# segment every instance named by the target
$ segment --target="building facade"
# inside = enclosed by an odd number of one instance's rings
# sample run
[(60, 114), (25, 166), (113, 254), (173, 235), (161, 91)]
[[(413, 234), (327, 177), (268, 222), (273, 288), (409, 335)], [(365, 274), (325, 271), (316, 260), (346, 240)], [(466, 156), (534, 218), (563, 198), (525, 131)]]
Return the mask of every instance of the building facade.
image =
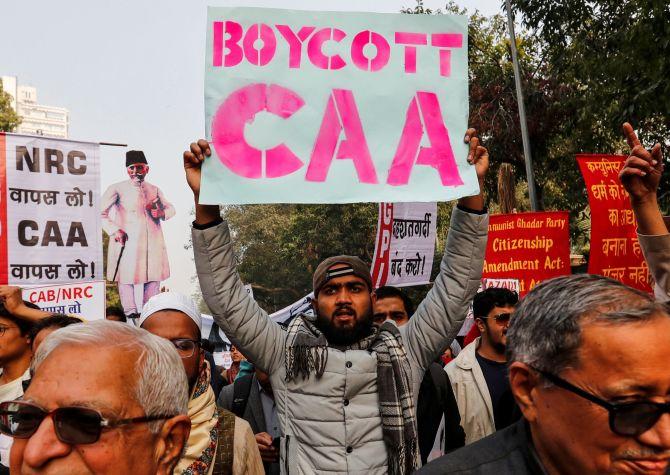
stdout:
[(12, 96), (11, 106), (23, 120), (14, 132), (24, 134), (49, 136), (61, 138), (68, 138), (69, 128), (69, 112), (66, 108), (43, 105), (38, 103), (36, 87), (20, 85), (16, 76), (1, 76), (3, 90)]

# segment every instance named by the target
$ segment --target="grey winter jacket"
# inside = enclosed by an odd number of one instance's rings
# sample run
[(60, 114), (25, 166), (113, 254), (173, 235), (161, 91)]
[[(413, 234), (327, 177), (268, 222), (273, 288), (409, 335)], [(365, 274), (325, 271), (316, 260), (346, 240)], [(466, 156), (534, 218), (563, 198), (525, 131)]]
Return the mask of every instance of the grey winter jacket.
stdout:
[[(329, 349), (325, 374), (318, 380), (313, 374), (306, 380), (299, 379), (286, 382), (284, 361), (286, 332), (268, 318), (267, 313), (248, 295), (237, 273), (229, 231), (226, 223), (200, 230), (193, 228), (193, 242), (196, 266), (203, 296), (217, 323), (249, 360), (270, 375), (279, 415), (282, 437), (280, 446), (282, 473), (310, 474), (382, 474), (387, 472), (387, 451), (383, 439), (376, 378), (377, 362), (375, 352)], [(425, 369), (451, 342), (459, 330), (481, 279), (487, 237), (488, 215), (469, 213), (456, 208), (453, 213), (444, 257), (434, 285), (409, 322), (400, 329), (412, 370), (415, 404)]]

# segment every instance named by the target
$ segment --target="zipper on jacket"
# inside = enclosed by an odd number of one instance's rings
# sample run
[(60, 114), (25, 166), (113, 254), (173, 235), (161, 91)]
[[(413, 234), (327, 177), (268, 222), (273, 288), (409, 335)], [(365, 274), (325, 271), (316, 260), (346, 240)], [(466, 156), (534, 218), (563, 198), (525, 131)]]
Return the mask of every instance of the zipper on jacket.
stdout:
[(286, 439), (285, 444), (285, 473), (288, 475), (289, 473), (290, 466), (289, 457), (290, 435), (286, 435), (285, 438)]

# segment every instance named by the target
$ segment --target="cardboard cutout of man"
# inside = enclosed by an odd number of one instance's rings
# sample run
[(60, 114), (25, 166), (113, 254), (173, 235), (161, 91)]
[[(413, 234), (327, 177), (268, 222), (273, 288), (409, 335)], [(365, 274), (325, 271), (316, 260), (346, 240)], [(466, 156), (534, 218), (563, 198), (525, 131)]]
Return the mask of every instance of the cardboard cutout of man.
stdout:
[[(131, 150), (126, 153), (126, 165), (129, 179), (109, 186), (102, 197), (102, 214), (103, 228), (110, 238), (107, 259), (107, 280), (117, 282), (120, 298), (125, 314), (131, 318), (136, 318), (146, 302), (160, 291), (160, 282), (168, 278), (170, 274), (168, 258), (161, 226), (162, 221), (172, 218), (175, 214), (175, 209), (165, 198), (161, 190), (156, 186), (145, 181), (149, 168), (144, 152)], [(139, 306), (135, 299), (135, 285), (143, 285), (143, 300)]]

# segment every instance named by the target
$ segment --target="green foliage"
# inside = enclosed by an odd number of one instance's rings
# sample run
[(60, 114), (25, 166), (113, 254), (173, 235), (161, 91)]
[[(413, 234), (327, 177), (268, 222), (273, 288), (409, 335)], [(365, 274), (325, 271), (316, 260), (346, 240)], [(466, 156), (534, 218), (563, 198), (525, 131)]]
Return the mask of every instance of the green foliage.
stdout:
[(2, 84), (0, 81), (0, 131), (5, 132), (11, 132), (21, 123), (21, 119), (11, 106), (11, 95), (3, 90)]
[(424, 3), (423, 0), (416, 0), (416, 6), (412, 8), (405, 8), (401, 9), (401, 13), (412, 14), (437, 14), (441, 13), (441, 9), (435, 10), (428, 8), (424, 7)]
[[(512, 0), (516, 11), (521, 12), (524, 24), (535, 32), (548, 65), (547, 73), (557, 80), (565, 91), (564, 106), (575, 112), (567, 116), (561, 134), (553, 138), (555, 160), (565, 160), (576, 152), (599, 153), (625, 153), (626, 148), (621, 136), (621, 124), (626, 121), (631, 122), (647, 145), (659, 142), (665, 145), (670, 134), (670, 4), (665, 0), (632, 0), (624, 1), (598, 0), (564, 0), (560, 1), (528, 0)], [(663, 207), (668, 210), (668, 177), (662, 181), (661, 198)]]
[[(546, 61), (544, 43), (534, 35), (526, 31), (516, 33), (516, 38), (536, 185), (541, 207), (548, 210), (571, 210), (575, 220), (586, 207), (586, 196), (574, 155), (581, 150), (569, 140), (570, 129), (566, 126), (577, 113), (576, 106), (568, 101), (569, 88), (552, 76), (550, 64)], [(469, 125), (477, 129), (490, 153), (492, 166), (485, 183), (493, 212), (497, 211), (497, 169), (504, 162), (512, 163), (517, 177), (524, 179), (526, 175), (517, 100), (506, 16), (498, 15), (486, 18), (476, 11), (469, 15), (468, 43), (469, 47)], [(518, 211), (530, 210), (525, 181), (519, 181), (517, 188)], [(466, 15), (470, 13), (450, 1), (445, 8), (445, 12)], [(405, 9), (405, 13), (432, 13), (419, 2), (414, 9)], [(582, 229), (573, 225), (572, 231), (575, 238), (584, 238)]]
[(230, 206), (224, 208), (223, 213), (230, 225), (234, 236), (235, 250), (239, 265), (238, 269), (243, 280), (252, 284), (255, 298), (265, 309), (272, 311), (282, 308), (310, 292), (312, 286), (311, 277), (316, 266), (321, 260), (332, 255), (349, 254), (359, 256), (370, 263), (374, 250), (377, 216), (377, 206), (373, 204), (329, 205), (299, 205), (274, 204), (270, 205)]

